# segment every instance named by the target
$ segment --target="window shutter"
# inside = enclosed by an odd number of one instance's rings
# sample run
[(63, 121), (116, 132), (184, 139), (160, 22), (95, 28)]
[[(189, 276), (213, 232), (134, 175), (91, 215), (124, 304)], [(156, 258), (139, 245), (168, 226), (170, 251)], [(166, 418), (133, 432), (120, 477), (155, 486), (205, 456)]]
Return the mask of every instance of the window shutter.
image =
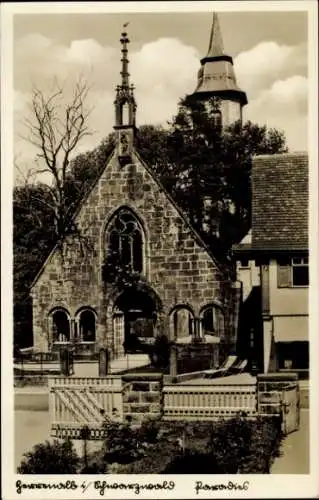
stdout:
[(277, 279), (278, 288), (285, 288), (290, 287), (292, 286), (291, 277), (291, 266), (287, 265), (282, 265), (278, 264), (277, 269), (277, 275), (278, 281)]

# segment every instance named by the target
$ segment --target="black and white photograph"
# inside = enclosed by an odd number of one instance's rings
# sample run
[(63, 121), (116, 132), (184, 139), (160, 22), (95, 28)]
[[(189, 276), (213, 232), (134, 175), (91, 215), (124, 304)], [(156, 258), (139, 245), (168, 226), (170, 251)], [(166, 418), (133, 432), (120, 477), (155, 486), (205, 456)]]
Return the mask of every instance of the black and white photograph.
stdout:
[(189, 498), (264, 497), (265, 489), (275, 497), (318, 496), (318, 393), (317, 342), (318, 258), (317, 27), (317, 2), (92, 2), (8, 4), (2, 5), (2, 170), (2, 389), (2, 473), (5, 500), (16, 498)]

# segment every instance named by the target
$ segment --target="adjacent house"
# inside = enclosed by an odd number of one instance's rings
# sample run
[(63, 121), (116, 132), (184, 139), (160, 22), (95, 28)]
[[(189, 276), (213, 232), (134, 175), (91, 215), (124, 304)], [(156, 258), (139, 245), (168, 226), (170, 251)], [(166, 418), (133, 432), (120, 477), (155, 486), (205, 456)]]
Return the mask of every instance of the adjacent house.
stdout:
[(254, 158), (252, 173), (252, 229), (239, 245), (234, 246), (234, 254), (237, 265), (237, 277), (242, 282), (243, 292), (243, 303), (241, 309), (241, 332), (239, 346), (250, 355), (252, 365), (264, 372), (279, 370), (307, 370), (309, 362), (308, 307), (309, 266), (308, 255), (308, 157), (306, 153), (289, 153), (287, 154), (258, 156)]

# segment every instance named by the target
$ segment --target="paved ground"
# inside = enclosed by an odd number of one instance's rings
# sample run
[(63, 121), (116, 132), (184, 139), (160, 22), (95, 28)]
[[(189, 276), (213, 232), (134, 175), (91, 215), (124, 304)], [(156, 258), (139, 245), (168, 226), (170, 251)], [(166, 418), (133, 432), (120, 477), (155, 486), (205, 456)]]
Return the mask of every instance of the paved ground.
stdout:
[(282, 447), (282, 456), (276, 459), (272, 467), (271, 472), (273, 474), (310, 474), (310, 458), (309, 435), (309, 410), (303, 409), (302, 408), (300, 418), (300, 430), (294, 432), (288, 435), (284, 440)]
[(15, 431), (14, 438), (15, 442), (14, 444), (15, 448), (14, 453), (14, 465), (16, 469), (20, 464), (24, 453), (30, 451), (36, 443), (37, 444), (49, 440), (50, 428), (50, 420), (48, 411), (32, 411), (16, 411), (14, 415), (14, 425)]
[(214, 378), (196, 378), (182, 382), (179, 384), (188, 385), (246, 385), (256, 385), (256, 377), (254, 377), (248, 373), (241, 373), (243, 374), (231, 375), (222, 377)]
[[(150, 361), (148, 355), (142, 354), (132, 354), (111, 361), (109, 369), (110, 373), (116, 373), (128, 369), (138, 368), (149, 365)], [(74, 376), (91, 377), (99, 377), (99, 365), (98, 361), (88, 362), (83, 361), (79, 362), (74, 361)], [(42, 370), (53, 370), (57, 371), (60, 367), (59, 363), (43, 363), (42, 365), (39, 363), (25, 363), (23, 368), (29, 372), (31, 371), (36, 373)], [(21, 369), (21, 364), (16, 364), (14, 368)]]

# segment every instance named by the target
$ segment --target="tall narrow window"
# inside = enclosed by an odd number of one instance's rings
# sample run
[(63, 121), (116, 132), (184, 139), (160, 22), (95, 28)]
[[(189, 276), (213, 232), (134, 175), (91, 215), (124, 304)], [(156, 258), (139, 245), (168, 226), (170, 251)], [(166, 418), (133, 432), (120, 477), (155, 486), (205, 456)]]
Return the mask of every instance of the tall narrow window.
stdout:
[(108, 255), (111, 260), (123, 266), (127, 266), (132, 271), (139, 272), (139, 273), (143, 271), (143, 242), (142, 231), (139, 223), (131, 212), (126, 209), (122, 209), (115, 217), (111, 223), (108, 233)]
[(57, 310), (52, 314), (53, 324), (53, 340), (56, 342), (66, 342), (70, 340), (70, 323), (68, 315), (65, 310)]
[(90, 310), (85, 310), (81, 312), (80, 317), (79, 325), (80, 331), (80, 339), (85, 342), (93, 342), (95, 341), (96, 331), (96, 321), (95, 314)]
[(309, 277), (308, 258), (304, 257), (306, 258), (293, 258), (292, 261), (292, 280), (293, 286), (308, 286), (309, 282)]

